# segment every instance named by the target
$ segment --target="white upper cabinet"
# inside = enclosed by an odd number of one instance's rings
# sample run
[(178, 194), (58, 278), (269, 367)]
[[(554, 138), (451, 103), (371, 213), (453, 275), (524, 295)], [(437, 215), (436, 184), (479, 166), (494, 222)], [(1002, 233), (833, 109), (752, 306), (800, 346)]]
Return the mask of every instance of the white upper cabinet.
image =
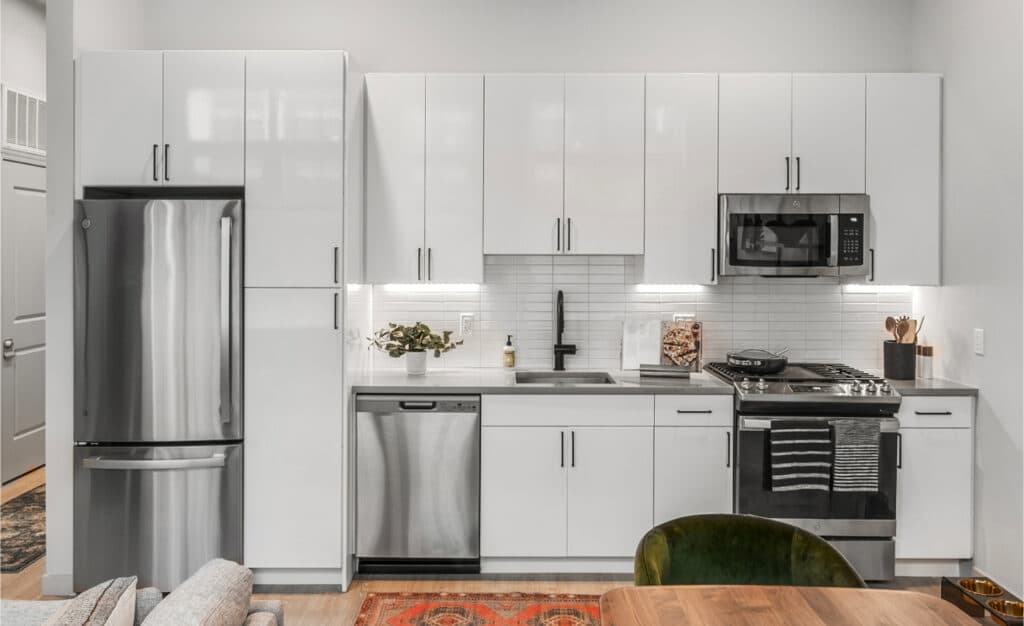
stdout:
[(80, 129), (80, 181), (83, 186), (109, 185), (114, 186), (159, 186), (163, 184), (161, 163), (163, 146), (163, 53), (159, 51), (96, 51), (83, 53), (79, 58), (80, 100), (77, 125)]
[(564, 233), (563, 202), (564, 77), (560, 74), (490, 74), (485, 76), (484, 155), (484, 254), (553, 254), (562, 251), (562, 237)]
[(717, 189), (718, 147), (718, 76), (714, 74), (648, 74), (646, 78), (645, 207), (645, 237), (643, 271), (643, 282), (657, 284), (714, 284), (716, 280)]
[(719, 177), (718, 188), (720, 193), (788, 193), (793, 191), (792, 181), (794, 172), (791, 153), (792, 89), (792, 74), (721, 74), (719, 78)]
[(367, 276), (370, 283), (413, 283), (425, 278), (424, 254), (425, 78), (424, 74), (371, 74), (366, 76), (366, 180)]
[[(873, 222), (870, 229), (874, 262), (870, 279), (879, 284), (913, 285), (937, 285), (940, 281), (941, 167), (941, 76), (925, 74), (868, 74), (867, 79), (866, 128), (866, 190), (870, 197)], [(913, 238), (908, 246), (908, 236)]]
[(565, 252), (575, 254), (644, 254), (644, 76), (640, 74), (567, 74), (565, 78), (565, 131), (564, 184)]
[(340, 283), (340, 248), (343, 238), (345, 83), (346, 57), (343, 52), (305, 51), (250, 52), (246, 56), (246, 129), (245, 133), (246, 241), (246, 285), (273, 287), (333, 287)]
[(480, 283), (483, 279), (482, 225), (483, 109), (483, 76), (478, 74), (371, 74), (366, 76), (367, 102), (367, 270), (370, 283), (410, 283), (424, 281), (455, 283)]
[(163, 122), (164, 149), (163, 177), (165, 184), (179, 186), (215, 185), (231, 186), (244, 184), (244, 54), (240, 52), (213, 52), (167, 51), (164, 55)]
[(483, 283), (483, 96), (483, 76), (479, 74), (428, 74), (426, 78), (425, 244), (427, 251), (426, 279), (436, 282), (461, 283)]
[(792, 86), (792, 122), (793, 190), (799, 193), (862, 194), (865, 188), (865, 78), (863, 74), (794, 74)]

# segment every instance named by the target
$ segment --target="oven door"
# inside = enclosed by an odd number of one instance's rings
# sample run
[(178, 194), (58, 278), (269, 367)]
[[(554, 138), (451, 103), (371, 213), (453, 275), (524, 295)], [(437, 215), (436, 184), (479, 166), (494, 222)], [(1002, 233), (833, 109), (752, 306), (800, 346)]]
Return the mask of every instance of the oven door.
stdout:
[(879, 490), (874, 493), (858, 493), (811, 491), (772, 492), (771, 487), (769, 435), (772, 419), (796, 420), (800, 419), (823, 420), (829, 417), (756, 416), (740, 415), (738, 420), (735, 510), (739, 513), (756, 515), (779, 520), (805, 529), (824, 537), (893, 537), (895, 533), (899, 422), (894, 418), (880, 418), (881, 433), (879, 467)]
[(721, 275), (806, 276), (839, 276), (839, 196), (824, 196), (721, 195), (720, 229), (722, 256)]

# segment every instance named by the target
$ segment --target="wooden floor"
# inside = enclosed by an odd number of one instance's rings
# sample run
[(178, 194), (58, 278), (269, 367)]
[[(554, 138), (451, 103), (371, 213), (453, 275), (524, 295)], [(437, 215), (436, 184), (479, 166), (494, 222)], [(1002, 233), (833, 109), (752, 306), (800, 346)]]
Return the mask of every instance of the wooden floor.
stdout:
[[(628, 580), (587, 580), (577, 579), (539, 580), (494, 580), (445, 578), (441, 579), (356, 579), (348, 593), (302, 594), (257, 594), (256, 597), (280, 599), (285, 603), (286, 625), (291, 626), (347, 626), (352, 624), (367, 593), (372, 592), (432, 592), (437, 591), (460, 592), (521, 592), (590, 594), (599, 595), (611, 589), (630, 584)], [(0, 597), (7, 599), (41, 599), (40, 581), (44, 570), (45, 558), (41, 558), (20, 572), (0, 575)], [(0, 501), (4, 502), (45, 482), (45, 471), (40, 469), (3, 486)], [(934, 595), (939, 593), (938, 581), (934, 579), (908, 579), (898, 579), (885, 587), (914, 590)]]

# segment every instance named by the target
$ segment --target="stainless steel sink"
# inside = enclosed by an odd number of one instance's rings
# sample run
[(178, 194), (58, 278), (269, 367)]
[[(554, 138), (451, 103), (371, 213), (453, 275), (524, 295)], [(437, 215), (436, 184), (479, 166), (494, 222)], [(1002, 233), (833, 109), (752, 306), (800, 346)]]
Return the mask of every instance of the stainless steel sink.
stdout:
[(604, 372), (560, 372), (538, 371), (524, 371), (515, 373), (515, 380), (516, 384), (556, 384), (568, 385), (591, 384), (615, 384), (615, 380), (608, 374)]

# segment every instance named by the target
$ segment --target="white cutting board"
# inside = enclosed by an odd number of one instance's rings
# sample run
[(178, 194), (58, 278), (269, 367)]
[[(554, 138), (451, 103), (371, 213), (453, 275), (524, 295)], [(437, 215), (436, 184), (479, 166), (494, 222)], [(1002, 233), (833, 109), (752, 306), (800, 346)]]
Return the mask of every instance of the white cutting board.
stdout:
[(623, 323), (622, 350), (622, 370), (638, 370), (641, 364), (658, 364), (660, 361), (661, 319), (626, 319)]

